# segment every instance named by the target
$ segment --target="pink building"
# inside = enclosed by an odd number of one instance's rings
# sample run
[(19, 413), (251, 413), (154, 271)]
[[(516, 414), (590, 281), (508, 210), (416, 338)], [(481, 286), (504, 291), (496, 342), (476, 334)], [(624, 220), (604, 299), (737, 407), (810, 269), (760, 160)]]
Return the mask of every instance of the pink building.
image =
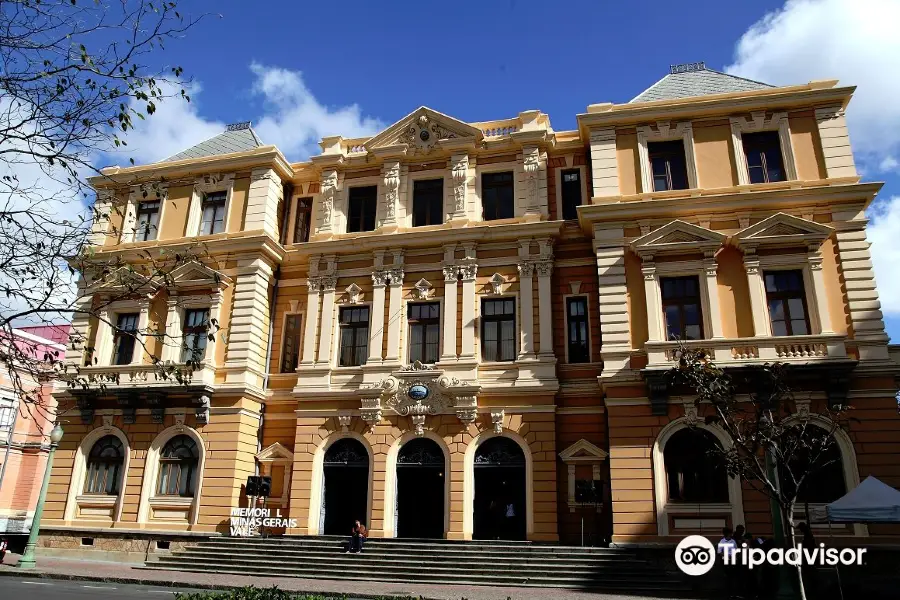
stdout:
[[(52, 379), (45, 380), (26, 373), (18, 373), (22, 380), (22, 386), (29, 390), (38, 390), (40, 401), (36, 404), (29, 402), (22, 402), (8, 371), (0, 371), (0, 536), (12, 536), (29, 532), (43, 477), (48, 447), (48, 435), (53, 426), (56, 405), (51, 395), (53, 383)], [(14, 339), (0, 339), (0, 344), (15, 344), (19, 350), (37, 358), (56, 351), (64, 355), (70, 325), (33, 326), (14, 329)]]

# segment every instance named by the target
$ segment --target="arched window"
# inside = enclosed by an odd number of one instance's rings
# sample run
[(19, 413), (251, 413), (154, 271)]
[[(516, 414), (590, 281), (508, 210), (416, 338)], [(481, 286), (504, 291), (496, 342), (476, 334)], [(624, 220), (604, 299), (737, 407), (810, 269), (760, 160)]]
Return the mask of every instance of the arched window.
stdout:
[(84, 490), (84, 494), (97, 494), (118, 496), (124, 461), (124, 449), (121, 441), (116, 435), (107, 435), (98, 440), (92, 447), (88, 457)]
[(178, 435), (169, 440), (161, 451), (157, 489), (157, 495), (168, 496), (194, 497), (199, 457), (198, 445), (189, 435)]
[[(797, 501), (801, 503), (829, 503), (835, 501), (846, 493), (846, 486), (842, 453), (836, 438), (823, 428), (810, 424), (805, 427), (797, 426), (791, 430), (802, 438), (789, 461), (790, 471), (783, 470), (779, 473), (782, 488), (787, 495), (793, 495), (797, 480), (809, 471), (800, 486), (797, 495)], [(818, 451), (824, 444), (824, 450)]]
[(721, 447), (713, 435), (707, 431), (697, 428), (685, 428), (674, 433), (664, 445), (664, 458), (669, 501), (678, 502), (707, 503), (724, 503), (729, 502), (727, 474), (722, 458), (715, 453), (715, 448)]

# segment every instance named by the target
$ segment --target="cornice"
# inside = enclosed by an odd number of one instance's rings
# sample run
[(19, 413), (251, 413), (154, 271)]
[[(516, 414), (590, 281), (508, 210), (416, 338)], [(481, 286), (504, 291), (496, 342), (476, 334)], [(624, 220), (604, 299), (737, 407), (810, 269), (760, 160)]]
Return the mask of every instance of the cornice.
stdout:
[(517, 239), (527, 237), (549, 237), (558, 235), (563, 221), (540, 221), (495, 225), (477, 225), (465, 227), (435, 229), (428, 231), (404, 231), (388, 234), (376, 232), (371, 234), (328, 240), (316, 241), (293, 245), (287, 255), (304, 256), (315, 254), (334, 254), (346, 252), (364, 252), (377, 249), (384, 249), (401, 247), (438, 246), (451, 243), (478, 242), (490, 242)]
[(101, 170), (101, 175), (89, 178), (89, 182), (95, 189), (112, 188), (124, 185), (132, 185), (164, 179), (171, 179), (195, 173), (199, 174), (213, 172), (232, 171), (261, 166), (272, 166), (282, 179), (293, 179), (293, 168), (277, 147), (270, 145), (247, 151), (214, 156), (156, 163), (131, 167), (108, 167)]
[(695, 97), (672, 100), (661, 100), (652, 102), (596, 105), (586, 113), (579, 114), (576, 118), (583, 136), (587, 136), (589, 127), (633, 125), (644, 122), (658, 120), (689, 119), (714, 116), (723, 116), (738, 112), (747, 112), (755, 110), (776, 109), (816, 105), (837, 104), (846, 107), (856, 87), (823, 87), (835, 85), (836, 81), (822, 81), (799, 86), (784, 87), (767, 90)]
[(275, 265), (284, 259), (285, 250), (277, 241), (261, 231), (250, 231), (231, 234), (206, 240), (195, 238), (179, 238), (174, 240), (131, 243), (99, 248), (93, 253), (92, 258), (102, 260), (120, 258), (126, 262), (144, 262), (148, 254), (157, 259), (163, 255), (194, 250), (201, 246), (204, 254), (209, 256), (259, 253)]
[[(578, 207), (579, 220), (584, 230), (589, 232), (591, 223), (601, 221), (626, 221), (657, 216), (661, 213), (678, 217), (694, 217), (698, 214), (721, 214), (726, 212), (758, 210), (774, 210), (795, 205), (815, 204), (825, 206), (839, 203), (856, 201), (865, 209), (883, 186), (882, 182), (864, 183), (842, 183), (830, 185), (780, 187), (776, 189), (752, 190), (748, 186), (704, 191), (700, 190), (698, 194), (686, 197), (682, 196), (648, 197), (644, 195), (593, 198), (593, 204)], [(803, 182), (788, 182), (801, 185)]]

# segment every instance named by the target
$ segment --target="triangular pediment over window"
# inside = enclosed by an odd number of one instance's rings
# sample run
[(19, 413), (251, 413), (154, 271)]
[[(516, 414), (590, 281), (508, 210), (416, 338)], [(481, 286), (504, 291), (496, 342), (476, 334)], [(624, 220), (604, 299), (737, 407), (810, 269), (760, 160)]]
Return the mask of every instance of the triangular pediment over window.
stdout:
[(293, 453), (276, 441), (275, 443), (260, 451), (255, 457), (258, 462), (293, 462)]
[(784, 247), (791, 246), (818, 245), (828, 238), (834, 230), (830, 227), (813, 221), (782, 213), (778, 213), (742, 230), (733, 236), (734, 243), (740, 248), (753, 248), (763, 246), (779, 246)]
[(558, 454), (564, 463), (595, 463), (607, 460), (609, 453), (584, 439), (581, 439)]
[(426, 153), (439, 146), (453, 140), (463, 141), (468, 138), (473, 142), (480, 142), (484, 135), (479, 128), (434, 110), (423, 106), (404, 117), (366, 142), (364, 147), (368, 151), (404, 144), (408, 146), (408, 153)]
[(204, 288), (208, 289), (225, 287), (231, 283), (231, 278), (197, 261), (190, 261), (176, 268), (169, 274), (169, 278), (175, 288), (181, 289), (194, 288)]
[(651, 256), (656, 254), (669, 253), (668, 254), (703, 251), (713, 251), (719, 248), (727, 237), (723, 234), (679, 220), (675, 220), (655, 230), (632, 241), (631, 245), (634, 251), (642, 256)]
[(123, 266), (113, 271), (98, 281), (94, 283), (95, 293), (110, 293), (125, 294), (132, 293), (138, 295), (152, 296), (162, 287), (162, 283), (127, 266)]

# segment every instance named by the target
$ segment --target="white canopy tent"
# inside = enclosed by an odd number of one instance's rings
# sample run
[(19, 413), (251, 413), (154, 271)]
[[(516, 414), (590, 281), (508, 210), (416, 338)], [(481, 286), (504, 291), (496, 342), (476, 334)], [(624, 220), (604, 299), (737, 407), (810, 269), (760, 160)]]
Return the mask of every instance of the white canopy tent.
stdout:
[(825, 506), (825, 520), (837, 523), (895, 523), (900, 522), (900, 492), (870, 475), (858, 486), (839, 499)]

